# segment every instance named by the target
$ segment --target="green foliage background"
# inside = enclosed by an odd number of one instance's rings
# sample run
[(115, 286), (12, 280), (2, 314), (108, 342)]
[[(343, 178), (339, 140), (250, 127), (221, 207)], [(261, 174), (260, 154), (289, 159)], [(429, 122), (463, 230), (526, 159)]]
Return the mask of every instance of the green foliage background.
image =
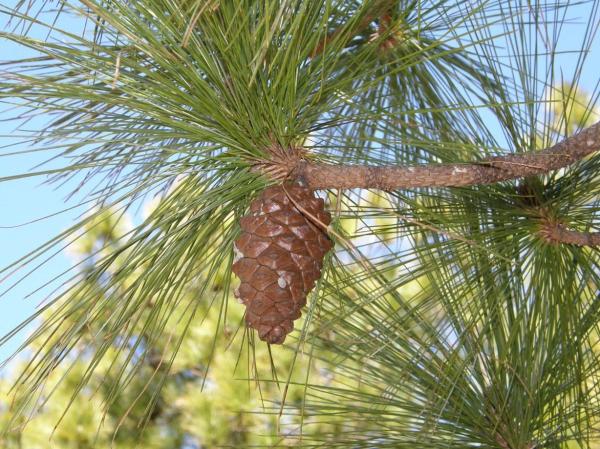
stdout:
[[(111, 350), (77, 398), (72, 396), (90, 363), (90, 353), (96, 345), (100, 322), (82, 330), (80, 345), (86, 351), (71, 359), (70, 369), (56, 369), (47, 380), (48, 386), (58, 385), (50, 401), (32, 415), (11, 416), (9, 401), (0, 402), (1, 424), (17, 426), (0, 440), (2, 448), (43, 448), (80, 449), (96, 447), (134, 448), (250, 447), (255, 445), (277, 447), (292, 445), (301, 432), (302, 422), (299, 417), (303, 404), (304, 381), (310, 370), (309, 381), (320, 385), (335, 385), (334, 373), (323, 363), (301, 354), (295, 361), (295, 371), (290, 372), (295, 353), (276, 347), (267, 350), (266, 345), (257, 345), (251, 354), (242, 349), (243, 330), (239, 328), (243, 315), (243, 306), (231, 303), (227, 326), (218, 332), (219, 310), (211, 307), (209, 298), (220, 294), (224, 287), (216, 286), (202, 298), (198, 297), (199, 288), (191, 284), (184, 295), (191, 301), (201, 301), (198, 320), (190, 327), (165, 380), (159, 383), (156, 371), (164, 371), (166, 362), (174, 353), (171, 343), (182, 323), (173, 319), (162, 343), (140, 349), (146, 355), (134, 377), (128, 379), (128, 386), (107, 406), (111, 395), (109, 358), (117, 353)], [(84, 238), (70, 251), (75, 261), (83, 259), (101, 244), (114, 245), (125, 231), (129, 220), (122, 218), (119, 222), (107, 212), (90, 224)], [(338, 418), (325, 423), (312, 423), (310, 432), (341, 431)], [(299, 385), (290, 385), (286, 392), (286, 416), (279, 420), (279, 410), (287, 379)], [(10, 377), (1, 379), (2, 398), (6, 396), (15, 379)], [(155, 401), (155, 408), (147, 415), (146, 403)], [(27, 426), (19, 428), (30, 417), (34, 418)], [(22, 360), (11, 367), (16, 372)], [(97, 301), (102, 301), (102, 294), (98, 293)], [(272, 364), (272, 358), (276, 359), (276, 369)], [(67, 297), (65, 301), (77, 301)], [(118, 270), (118, 263), (112, 268)]]

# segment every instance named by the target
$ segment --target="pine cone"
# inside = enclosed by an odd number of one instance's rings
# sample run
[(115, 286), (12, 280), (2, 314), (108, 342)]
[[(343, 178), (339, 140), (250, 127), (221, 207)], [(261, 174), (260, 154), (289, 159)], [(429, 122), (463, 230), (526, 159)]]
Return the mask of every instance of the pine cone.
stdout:
[[(240, 219), (242, 233), (234, 245), (236, 256), (232, 269), (242, 282), (234, 294), (247, 307), (246, 321), (249, 326), (257, 330), (261, 340), (271, 343), (281, 344), (293, 329), (293, 321), (301, 316), (301, 309), (306, 303), (306, 297), (320, 276), (324, 255), (334, 246), (321, 226), (330, 224), (330, 214), (324, 210), (324, 200), (316, 197), (310, 189), (294, 184), (286, 184), (285, 189), (280, 185), (266, 188), (259, 197), (251, 203), (249, 214)], [(307, 212), (306, 215), (295, 207), (294, 202)], [(315, 221), (323, 224), (318, 226)]]

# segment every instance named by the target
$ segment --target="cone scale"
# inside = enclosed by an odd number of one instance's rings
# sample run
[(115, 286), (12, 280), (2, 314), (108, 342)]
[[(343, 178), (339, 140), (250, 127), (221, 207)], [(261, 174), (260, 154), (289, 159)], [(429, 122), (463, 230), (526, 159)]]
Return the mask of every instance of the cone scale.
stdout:
[(324, 210), (324, 199), (316, 198), (312, 190), (296, 184), (287, 184), (268, 187), (251, 203), (249, 214), (240, 219), (242, 233), (234, 243), (235, 259), (232, 270), (242, 281), (233, 294), (246, 306), (246, 322), (249, 327), (256, 329), (261, 340), (274, 344), (281, 344), (293, 329), (293, 322), (301, 316), (301, 310), (306, 304), (306, 297), (320, 277), (324, 255), (334, 246), (323, 229), (331, 222), (330, 214)]

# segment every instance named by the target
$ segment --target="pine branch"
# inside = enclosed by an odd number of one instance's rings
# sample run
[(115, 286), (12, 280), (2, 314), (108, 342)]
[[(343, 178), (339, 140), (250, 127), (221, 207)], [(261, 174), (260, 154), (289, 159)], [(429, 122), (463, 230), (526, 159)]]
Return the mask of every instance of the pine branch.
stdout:
[[(311, 57), (314, 58), (318, 56), (323, 53), (327, 45), (334, 40), (345, 31), (342, 26), (324, 37), (321, 40), (312, 52)], [(357, 28), (356, 33), (357, 34), (363, 31), (370, 23), (373, 19), (373, 16), (368, 16), (362, 21), (361, 21)]]
[(591, 126), (553, 146), (539, 152), (516, 154), (489, 158), (479, 162), (456, 164), (430, 164), (418, 166), (403, 166), (391, 165), (385, 166), (339, 165), (318, 163), (300, 160), (293, 171), (292, 176), (305, 182), (312, 189), (336, 189), (369, 188), (388, 190), (407, 188), (434, 187), (456, 187), (488, 184), (542, 174), (568, 166), (598, 150), (600, 146), (600, 122)]
[[(368, 11), (364, 18), (358, 23), (353, 33), (349, 36), (348, 40), (367, 29), (372, 22), (377, 19), (378, 16), (382, 14), (386, 15), (394, 8), (396, 2), (387, 0), (385, 0), (376, 3), (371, 11)], [(312, 52), (311, 57), (313, 58), (322, 54), (327, 46), (341, 35), (348, 31), (345, 25), (339, 27), (321, 39), (321, 40)]]
[(544, 239), (550, 243), (559, 244), (567, 244), (579, 246), (583, 246), (596, 247), (600, 246), (600, 232), (583, 232), (566, 229), (566, 227), (562, 224), (549, 221), (543, 225), (539, 233)]

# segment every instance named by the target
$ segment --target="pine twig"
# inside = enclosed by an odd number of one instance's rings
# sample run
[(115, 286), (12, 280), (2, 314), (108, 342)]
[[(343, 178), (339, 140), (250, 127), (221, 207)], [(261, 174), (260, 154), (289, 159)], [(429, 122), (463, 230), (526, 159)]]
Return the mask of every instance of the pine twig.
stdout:
[[(379, 2), (376, 2), (374, 6), (357, 25), (353, 34), (348, 38), (351, 38), (359, 34), (369, 27), (369, 26), (380, 14), (384, 14), (393, 9), (395, 2), (388, 0), (383, 0)], [(314, 58), (323, 53), (328, 44), (336, 39), (345, 32), (347, 32), (346, 25), (343, 25), (323, 37), (311, 53), (311, 57)]]
[(369, 188), (384, 190), (391, 190), (407, 188), (442, 187), (457, 187), (489, 184), (547, 173), (570, 165), (597, 151), (600, 147), (600, 122), (591, 126), (555, 145), (538, 152), (515, 154), (490, 158), (477, 162), (458, 164), (430, 164), (414, 166), (389, 165), (385, 166), (347, 165), (329, 164), (299, 160), (293, 172), (293, 177), (304, 181), (311, 189), (336, 189)]
[(549, 243), (558, 244), (566, 244), (580, 246), (596, 247), (600, 246), (600, 232), (581, 232), (567, 229), (564, 225), (551, 221), (547, 221), (542, 226), (539, 232), (540, 236)]

